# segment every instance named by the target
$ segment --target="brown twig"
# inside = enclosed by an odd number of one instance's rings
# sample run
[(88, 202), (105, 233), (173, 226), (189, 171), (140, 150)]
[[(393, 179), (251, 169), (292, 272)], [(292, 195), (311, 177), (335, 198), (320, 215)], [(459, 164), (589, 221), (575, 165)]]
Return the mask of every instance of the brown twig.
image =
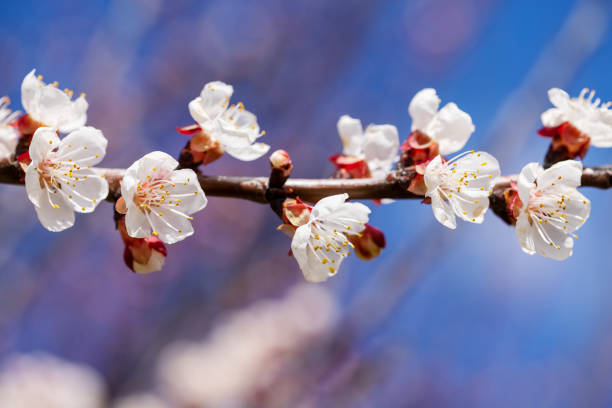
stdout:
[[(284, 189), (279, 189), (278, 194), (283, 194), (289, 197), (299, 197), (305, 201), (315, 202), (327, 196), (342, 193), (348, 193), (351, 199), (380, 199), (384, 198), (399, 199), (420, 199), (424, 197), (406, 191), (406, 187), (410, 181), (410, 176), (396, 175), (392, 173), (385, 179), (368, 178), (359, 179), (289, 179), (285, 184)], [(242, 199), (264, 204), (268, 204), (269, 200), (266, 196), (268, 177), (251, 177), (211, 176), (199, 175), (199, 180), (203, 189), (208, 196), (226, 197)], [(585, 168), (582, 177), (582, 186), (594, 187), (602, 189), (612, 188), (612, 165)], [(109, 184), (110, 190), (108, 201), (115, 201), (120, 195), (120, 183), (125, 169), (107, 169), (99, 168), (98, 171), (104, 174)], [(23, 184), (23, 176), (17, 166), (5, 163), (0, 165), (0, 183), (9, 184)], [(510, 185), (510, 180), (515, 179), (516, 175), (499, 177), (493, 189), (493, 195), (497, 195)]]

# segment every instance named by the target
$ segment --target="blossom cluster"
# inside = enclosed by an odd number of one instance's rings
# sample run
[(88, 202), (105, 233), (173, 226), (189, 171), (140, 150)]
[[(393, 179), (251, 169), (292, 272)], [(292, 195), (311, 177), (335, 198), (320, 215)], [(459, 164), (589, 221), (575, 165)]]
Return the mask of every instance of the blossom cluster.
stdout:
[[(200, 182), (198, 168), (216, 161), (226, 153), (239, 160), (250, 161), (264, 156), (271, 147), (258, 141), (266, 133), (260, 129), (257, 117), (246, 109), (243, 103), (230, 104), (234, 90), (232, 86), (219, 81), (207, 83), (187, 107), (195, 124), (177, 128), (179, 132), (190, 137), (178, 160), (163, 152), (155, 151), (144, 155), (121, 174), (120, 196), (116, 191), (109, 196), (109, 186), (104, 169), (97, 168), (105, 156), (108, 143), (102, 131), (87, 124), (88, 103), (84, 93), (75, 98), (72, 89), (59, 90), (57, 82), (48, 84), (33, 70), (25, 76), (21, 88), (23, 114), (10, 111), (8, 97), (0, 98), (0, 161), (16, 166), (22, 173), (27, 194), (42, 225), (50, 231), (62, 231), (75, 225), (75, 213), (92, 213), (105, 198), (115, 202), (115, 222), (125, 246), (124, 259), (128, 267), (138, 274), (161, 270), (167, 255), (166, 245), (178, 242), (194, 234), (193, 215), (206, 207), (207, 199)], [(456, 229), (458, 219), (471, 223), (482, 223), (500, 179), (500, 166), (495, 157), (484, 151), (464, 150), (475, 128), (471, 117), (454, 103), (443, 105), (434, 88), (426, 88), (416, 93), (408, 107), (412, 122), (409, 135), (401, 145), (398, 128), (390, 124), (370, 124), (364, 128), (359, 119), (344, 114), (338, 119), (337, 128), (343, 147), (342, 152), (329, 157), (336, 169), (333, 178), (390, 180), (402, 176), (409, 180), (408, 192), (424, 198), (423, 202), (431, 205), (435, 219), (447, 228)], [(526, 253), (562, 260), (571, 255), (576, 231), (590, 216), (590, 201), (576, 190), (581, 185), (582, 160), (590, 146), (612, 147), (612, 120), (611, 103), (601, 104), (592, 91), (585, 90), (576, 99), (559, 89), (550, 89), (549, 98), (554, 107), (543, 113), (540, 135), (553, 138), (544, 167), (530, 162), (503, 192), (505, 212), (503, 218), (515, 225), (518, 242)], [(291, 251), (308, 282), (321, 282), (336, 275), (342, 262), (354, 251), (360, 259), (368, 260), (378, 256), (385, 246), (384, 233), (368, 223), (371, 210), (365, 204), (348, 201), (349, 195), (345, 193), (325, 197), (312, 204), (288, 195), (271, 205), (284, 222), (279, 229), (291, 237)], [(269, 187), (282, 188), (293, 168), (289, 154), (278, 149), (269, 157), (273, 172)], [(383, 199), (373, 203), (386, 204), (393, 200)]]

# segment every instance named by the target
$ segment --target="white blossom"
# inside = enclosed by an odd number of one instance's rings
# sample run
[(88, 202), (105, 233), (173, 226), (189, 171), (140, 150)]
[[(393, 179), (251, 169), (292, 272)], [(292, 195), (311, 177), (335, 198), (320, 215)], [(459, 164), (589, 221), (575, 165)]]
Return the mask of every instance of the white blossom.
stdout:
[(102, 408), (104, 404), (104, 384), (100, 375), (88, 366), (68, 362), (44, 353), (12, 355), (3, 363), (0, 373), (0, 406), (8, 408)]
[(612, 147), (612, 111), (608, 110), (612, 102), (602, 104), (600, 99), (593, 100), (595, 94), (595, 90), (583, 89), (578, 98), (572, 98), (564, 91), (558, 88), (553, 88), (548, 91), (548, 95), (551, 102), (555, 107), (547, 110), (541, 115), (541, 119), (544, 126), (549, 127), (556, 127), (565, 122), (569, 122), (579, 130), (590, 137), (590, 144), (597, 147)]
[(456, 229), (456, 216), (466, 221), (476, 223), (482, 223), (485, 213), (489, 206), (489, 197), (494, 178), (499, 176), (500, 168), (496, 159), (488, 153), (471, 151), (463, 153), (448, 161), (444, 161), (439, 155), (430, 162), (425, 170), (424, 180), (427, 188), (426, 197), (430, 197), (434, 215), (439, 222), (450, 229)]
[(147, 393), (143, 393), (141, 394), (137, 394), (126, 396), (121, 398), (113, 404), (113, 408), (170, 408), (165, 402), (155, 395)]
[(427, 88), (418, 92), (413, 98), (409, 106), (409, 112), (412, 119), (412, 131), (419, 131), (438, 143), (440, 154), (445, 155), (455, 153), (464, 147), (471, 135), (475, 129), (470, 115), (459, 109), (455, 103), (449, 103), (439, 110), (438, 109), (441, 101), (437, 95), (435, 89)]
[(72, 132), (60, 141), (55, 130), (47, 127), (40, 127), (34, 134), (29, 150), (29, 154), (32, 161), (25, 171), (25, 184), (28, 197), (34, 205), (39, 219), (43, 226), (51, 231), (61, 231), (74, 225), (74, 212), (87, 213), (93, 212), (99, 202), (108, 196), (108, 184), (102, 175), (92, 168), (102, 160), (106, 152), (107, 142), (101, 131), (92, 127), (84, 127)]
[(57, 88), (57, 82), (50, 84), (46, 84), (42, 80), (42, 75), (36, 76), (34, 69), (23, 80), (21, 88), (22, 106), (31, 118), (45, 126), (56, 129), (63, 133), (68, 133), (85, 125), (87, 118), (87, 114), (88, 104), (83, 93), (76, 100), (72, 100), (73, 91), (66, 89), (63, 91)]
[(581, 183), (582, 169), (582, 162), (571, 160), (567, 160), (557, 163), (545, 171), (538, 163), (529, 163), (522, 169), (517, 182), (518, 193), (522, 204), (516, 226), (516, 236), (523, 250), (529, 254), (537, 254), (557, 260), (564, 260), (572, 254), (573, 244), (572, 236), (578, 238), (572, 233), (581, 227), (590, 214), (590, 201), (576, 190)]
[(366, 127), (365, 132), (359, 119), (353, 118), (348, 115), (344, 115), (339, 118), (337, 125), (337, 129), (344, 146), (343, 152), (345, 155), (355, 157), (364, 160), (367, 164), (372, 177), (384, 177), (391, 171), (393, 163), (398, 160), (399, 138), (397, 128), (392, 125), (376, 125), (372, 124)]
[(19, 112), (12, 112), (8, 107), (10, 101), (8, 97), (5, 96), (0, 99), (0, 160), (10, 159), (14, 153), (18, 142), (18, 132), (10, 125), (16, 118), (19, 114)]
[(121, 191), (127, 210), (125, 222), (127, 231), (130, 236), (136, 238), (145, 238), (152, 235), (158, 236), (161, 241), (171, 244), (184, 239), (194, 233), (190, 220), (194, 220), (190, 215), (206, 207), (207, 200), (194, 171), (190, 169), (175, 170), (178, 165), (177, 161), (167, 154), (163, 152), (156, 151), (148, 154), (131, 165), (126, 171), (121, 184)]
[(306, 279), (311, 282), (321, 282), (336, 274), (341, 263), (350, 253), (350, 248), (354, 245), (347, 239), (347, 234), (358, 234), (364, 229), (369, 217), (370, 209), (361, 203), (345, 203), (349, 195), (345, 193), (323, 198), (317, 202), (311, 212), (307, 223), (298, 227), (293, 237), (291, 245), (292, 251)]
[(200, 96), (191, 101), (188, 106), (192, 117), (207, 135), (220, 143), (224, 151), (239, 160), (248, 161), (254, 160), (262, 156), (269, 150), (270, 146), (262, 143), (254, 143), (257, 139), (266, 133), (260, 129), (255, 115), (245, 110), (244, 105), (240, 102), (235, 105), (230, 105), (230, 99), (233, 93), (233, 87), (220, 81), (215, 81), (206, 84), (201, 91)]
[[(226, 316), (215, 324), (209, 336), (202, 341), (181, 341), (173, 343), (162, 351), (158, 367), (158, 377), (164, 392), (174, 407), (245, 407), (260, 406), (254, 402), (264, 393), (277, 403), (265, 405), (281, 407), (295, 406), (295, 401), (290, 401), (295, 394), (297, 383), (283, 388), (287, 369), (296, 366), (295, 358), (321, 340), (332, 333), (339, 314), (338, 305), (333, 296), (324, 286), (300, 284), (290, 290), (283, 298), (258, 301)], [(299, 376), (292, 375), (288, 378), (299, 382)]]

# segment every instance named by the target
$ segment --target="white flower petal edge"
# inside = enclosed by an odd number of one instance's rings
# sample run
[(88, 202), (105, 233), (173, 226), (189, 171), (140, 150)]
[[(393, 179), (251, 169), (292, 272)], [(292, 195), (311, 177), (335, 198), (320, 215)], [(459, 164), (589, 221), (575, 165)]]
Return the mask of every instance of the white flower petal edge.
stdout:
[(516, 236), (524, 252), (531, 254), (537, 253), (543, 256), (557, 260), (563, 260), (571, 256), (574, 243), (572, 237), (577, 238), (572, 233), (581, 227), (590, 215), (590, 201), (576, 190), (581, 183), (582, 167), (581, 161), (568, 160), (558, 163), (545, 170), (538, 163), (530, 163), (524, 167), (519, 176), (517, 187), (522, 204), (521, 211), (516, 224)]
[(17, 145), (18, 137), (18, 132), (12, 127), (9, 125), (16, 119), (20, 112), (12, 112), (8, 107), (10, 101), (8, 97), (5, 96), (0, 99), (0, 160), (10, 159), (14, 152)]
[(464, 147), (475, 129), (470, 115), (458, 108), (456, 104), (452, 103), (445, 105), (442, 109), (438, 110), (441, 101), (437, 95), (435, 89), (427, 88), (418, 92), (413, 98), (409, 106), (409, 113), (412, 119), (412, 131), (418, 130), (428, 136), (439, 144), (439, 148), (440, 154), (445, 155), (455, 153)]
[(190, 220), (194, 220), (190, 215), (201, 210), (207, 205), (207, 200), (194, 171), (190, 169), (175, 170), (179, 163), (164, 152), (155, 151), (146, 155), (134, 163), (127, 169), (121, 184), (121, 191), (127, 207), (126, 220), (126, 228), (129, 235), (135, 238), (144, 238), (154, 235), (165, 243), (170, 244), (183, 240), (194, 233)]
[(270, 146), (263, 143), (255, 143), (256, 140), (265, 134), (260, 128), (255, 115), (245, 110), (244, 105), (240, 102), (235, 105), (229, 105), (230, 99), (233, 93), (233, 87), (220, 81), (215, 81), (206, 84), (201, 91), (200, 96), (191, 101), (188, 106), (191, 116), (210, 137), (216, 139), (227, 153), (240, 160), (247, 161), (254, 160), (266, 154)]
[(456, 229), (456, 216), (466, 221), (476, 223), (482, 223), (485, 213), (489, 206), (489, 198), (494, 179), (500, 175), (500, 168), (497, 160), (491, 155), (485, 152), (476, 152), (472, 151), (461, 154), (446, 162), (439, 155), (430, 162), (425, 170), (424, 181), (427, 188), (426, 196), (431, 198), (434, 215), (439, 222), (450, 229)]
[(87, 114), (88, 104), (85, 98), (84, 94), (72, 101), (72, 91), (67, 90), (63, 91), (57, 88), (57, 83), (49, 84), (45, 84), (42, 80), (42, 76), (36, 76), (36, 70), (32, 70), (23, 80), (21, 88), (22, 104), (26, 112), (35, 120), (41, 123), (45, 126), (54, 128), (63, 133), (68, 133), (85, 125), (87, 118)]
[(106, 151), (107, 141), (100, 130), (90, 127), (84, 127), (72, 132), (60, 141), (55, 130), (47, 127), (40, 127), (34, 134), (29, 150), (32, 161), (26, 170), (25, 179), (26, 190), (30, 200), (34, 205), (39, 219), (43, 226), (51, 231), (61, 231), (74, 225), (74, 212), (92, 213), (99, 203), (108, 196), (108, 184), (102, 175), (92, 168), (102, 160)]
[(313, 208), (307, 223), (297, 228), (291, 244), (292, 251), (306, 280), (313, 282), (321, 282), (336, 274), (343, 259), (350, 255), (350, 250), (353, 246), (347, 238), (347, 234), (357, 234), (363, 231), (368, 220), (369, 208), (361, 203), (347, 203), (348, 194), (347, 193), (322, 198)]
[(394, 162), (398, 160), (399, 136), (397, 128), (392, 125), (377, 125), (371, 124), (364, 131), (360, 120), (343, 114), (340, 118), (337, 124), (338, 131), (344, 147), (343, 152), (346, 155), (355, 157), (365, 160), (370, 171), (371, 177), (384, 177), (391, 171)]
[(555, 107), (547, 110), (541, 116), (541, 120), (544, 126), (549, 127), (556, 127), (565, 122), (569, 122), (579, 130), (590, 137), (592, 146), (605, 148), (612, 147), (612, 111), (608, 110), (612, 102), (602, 104), (600, 99), (593, 100), (595, 94), (595, 90), (583, 89), (578, 98), (572, 98), (564, 91), (558, 88), (553, 88), (548, 91), (548, 95), (551, 102)]

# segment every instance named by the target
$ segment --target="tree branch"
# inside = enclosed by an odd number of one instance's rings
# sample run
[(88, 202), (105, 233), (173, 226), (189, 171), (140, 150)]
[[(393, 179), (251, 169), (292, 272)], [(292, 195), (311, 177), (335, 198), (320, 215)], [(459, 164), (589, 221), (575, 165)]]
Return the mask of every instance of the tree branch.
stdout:
[[(343, 193), (348, 193), (351, 199), (420, 199), (424, 197), (406, 191), (412, 176), (405, 176), (392, 173), (385, 179), (366, 178), (362, 179), (289, 179), (285, 184), (284, 189), (277, 189), (272, 194), (290, 197), (299, 197), (306, 201), (315, 202), (326, 196)], [(266, 196), (268, 177), (207, 176), (199, 174), (199, 181), (206, 195), (211, 196), (238, 198), (264, 204), (268, 204), (270, 196)], [(602, 189), (612, 188), (612, 165), (585, 168), (582, 177), (582, 186), (594, 187)], [(98, 168), (97, 170), (104, 175), (109, 184), (109, 201), (116, 201), (120, 195), (120, 182), (124, 173), (125, 169), (108, 169)], [(23, 174), (18, 166), (6, 163), (0, 163), (0, 183), (9, 184), (23, 184)], [(512, 179), (516, 179), (517, 175), (511, 175), (498, 178), (493, 189), (493, 195), (497, 195), (509, 186)]]

